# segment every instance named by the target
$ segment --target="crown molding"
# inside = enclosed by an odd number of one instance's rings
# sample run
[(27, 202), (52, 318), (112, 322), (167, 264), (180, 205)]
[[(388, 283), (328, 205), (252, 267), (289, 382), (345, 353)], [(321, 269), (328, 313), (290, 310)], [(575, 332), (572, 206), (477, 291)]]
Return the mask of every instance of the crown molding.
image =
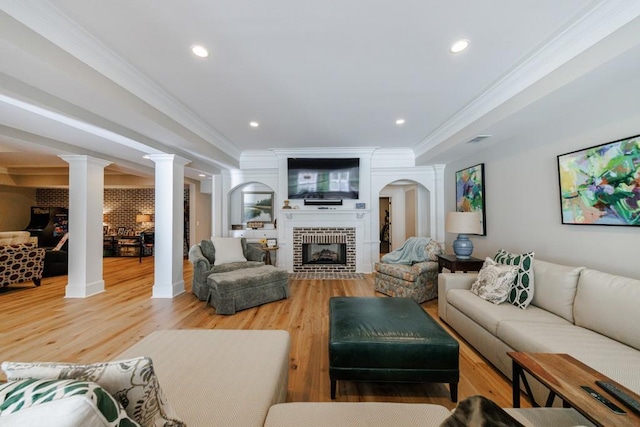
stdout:
[(80, 27), (47, 0), (3, 0), (1, 7), (3, 11), (101, 74), (108, 78), (126, 90), (168, 116), (187, 129), (199, 136), (237, 160), (240, 156), (240, 150), (222, 134), (195, 114), (185, 106), (172, 97), (88, 32)]
[(526, 89), (633, 20), (640, 16), (640, 2), (636, 0), (602, 0), (601, 2), (510, 71), (456, 114), (449, 119), (414, 146), (414, 153), (419, 157)]
[(271, 151), (275, 153), (278, 158), (284, 158), (294, 156), (303, 156), (312, 158), (315, 157), (329, 158), (334, 157), (338, 158), (348, 155), (363, 157), (370, 157), (378, 147), (332, 147), (329, 149), (326, 147), (316, 147), (314, 148), (271, 149)]

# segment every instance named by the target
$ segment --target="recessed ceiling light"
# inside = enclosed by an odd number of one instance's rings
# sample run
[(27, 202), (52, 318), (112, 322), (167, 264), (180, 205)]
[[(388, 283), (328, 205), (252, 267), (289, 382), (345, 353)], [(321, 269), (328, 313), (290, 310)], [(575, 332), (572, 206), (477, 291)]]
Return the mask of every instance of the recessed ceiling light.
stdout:
[(255, 121), (253, 121), (249, 123), (250, 126), (256, 128), (254, 127), (259, 127), (259, 123)]
[(209, 56), (209, 54), (208, 50), (204, 47), (200, 45), (195, 45), (191, 47), (191, 51), (197, 56), (203, 58), (205, 58)]
[(206, 177), (206, 175), (201, 173), (202, 174), (197, 175), (200, 177)]
[(396, 125), (403, 125), (405, 123), (405, 119), (397, 119), (395, 122)]
[(458, 53), (464, 51), (469, 45), (469, 40), (465, 39), (462, 39), (457, 41), (451, 46), (450, 51), (452, 53)]

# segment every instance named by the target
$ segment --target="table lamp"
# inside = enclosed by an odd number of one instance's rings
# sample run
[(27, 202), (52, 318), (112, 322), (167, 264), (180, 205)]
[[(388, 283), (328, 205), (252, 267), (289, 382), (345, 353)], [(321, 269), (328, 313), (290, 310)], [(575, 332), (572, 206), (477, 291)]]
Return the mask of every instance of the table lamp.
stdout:
[(481, 234), (481, 212), (449, 212), (446, 217), (445, 224), (445, 231), (451, 233), (458, 233), (457, 239), (453, 243), (453, 249), (455, 254), (458, 259), (469, 259), (473, 251), (473, 244), (467, 235), (470, 234)]
[(143, 227), (144, 227), (144, 223), (150, 223), (151, 221), (151, 215), (149, 214), (136, 214), (136, 223), (142, 224), (140, 225)]

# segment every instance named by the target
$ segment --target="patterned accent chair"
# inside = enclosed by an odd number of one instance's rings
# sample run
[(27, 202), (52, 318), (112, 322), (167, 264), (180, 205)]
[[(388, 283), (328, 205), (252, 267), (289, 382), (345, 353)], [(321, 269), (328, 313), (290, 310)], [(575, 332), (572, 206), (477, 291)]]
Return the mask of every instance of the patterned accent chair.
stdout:
[(36, 247), (34, 243), (19, 243), (8, 245), (0, 246), (0, 287), (4, 287), (11, 284), (29, 281), (33, 281), (36, 286), (40, 286), (43, 272), (45, 249)]
[(431, 239), (425, 248), (425, 260), (411, 265), (403, 264), (394, 264), (381, 262), (375, 263), (374, 280), (374, 287), (375, 291), (394, 297), (409, 297), (420, 303), (433, 299), (437, 297), (437, 292), (438, 264), (437, 255), (444, 253), (443, 249), (440, 243)]

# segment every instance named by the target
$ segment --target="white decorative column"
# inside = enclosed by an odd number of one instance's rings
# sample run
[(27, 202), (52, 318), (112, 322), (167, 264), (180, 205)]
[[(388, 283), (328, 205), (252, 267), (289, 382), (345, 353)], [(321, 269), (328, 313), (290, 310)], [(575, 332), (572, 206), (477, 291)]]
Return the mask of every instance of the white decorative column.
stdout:
[(183, 267), (184, 211), (184, 166), (191, 161), (172, 154), (154, 154), (145, 156), (155, 163), (155, 240), (154, 245), (155, 273), (152, 298), (171, 298), (184, 292)]
[(70, 256), (68, 262), (68, 282), (65, 293), (66, 298), (84, 298), (104, 291), (103, 268), (103, 209), (104, 187), (104, 169), (110, 162), (84, 155), (63, 155), (58, 156), (69, 164), (69, 239), (68, 243)]
[(445, 223), (444, 219), (446, 214), (445, 209), (445, 185), (444, 180), (446, 164), (434, 164), (436, 185), (434, 190), (431, 191), (431, 210), (430, 214), (432, 219), (431, 222), (431, 236), (440, 242), (445, 243)]

